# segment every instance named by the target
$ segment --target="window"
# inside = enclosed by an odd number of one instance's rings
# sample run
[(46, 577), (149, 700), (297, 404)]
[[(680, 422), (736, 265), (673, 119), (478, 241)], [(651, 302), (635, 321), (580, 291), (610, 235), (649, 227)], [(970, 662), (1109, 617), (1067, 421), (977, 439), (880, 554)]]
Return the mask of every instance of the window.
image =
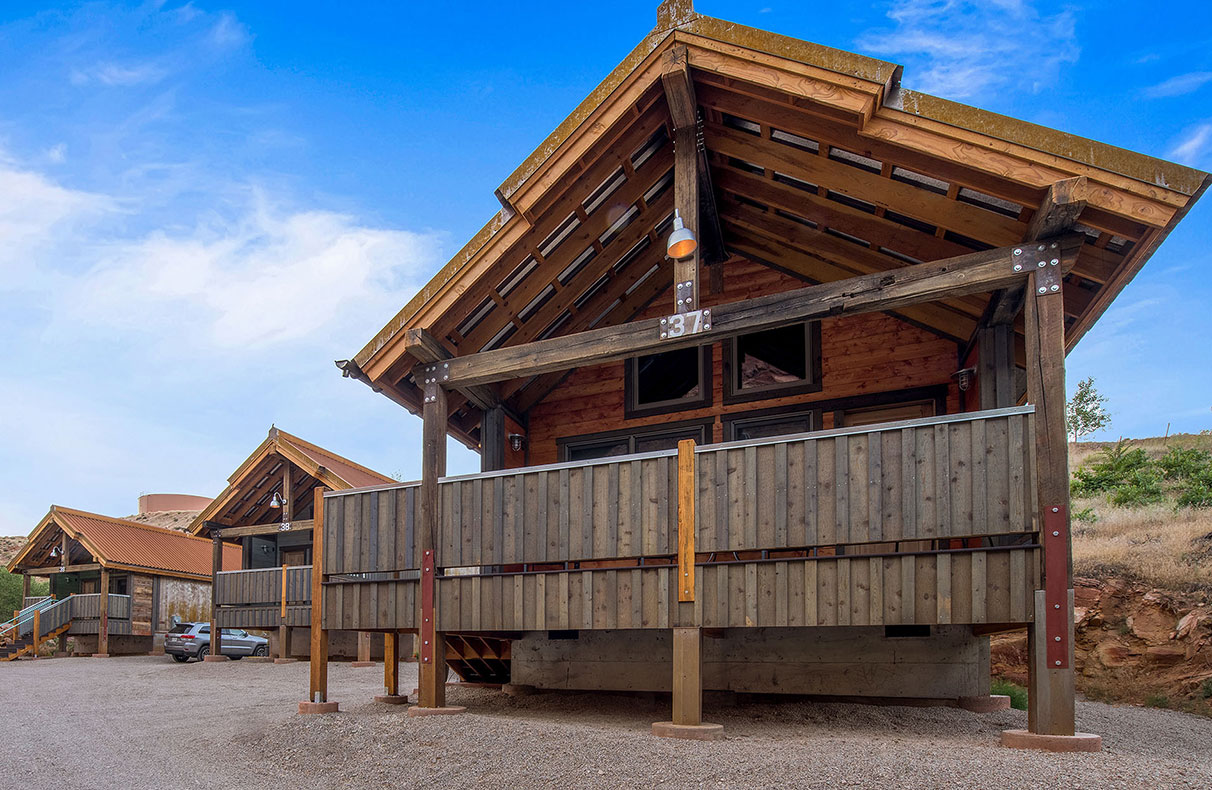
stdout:
[(854, 427), (936, 416), (939, 412), (935, 400), (921, 400), (917, 401), (862, 408), (840, 410), (835, 413), (835, 427)]
[(676, 448), (680, 440), (693, 439), (700, 445), (709, 442), (711, 419), (672, 425), (667, 425), (654, 429), (641, 429), (571, 437), (558, 440), (562, 461), (572, 462), (672, 449)]
[(711, 405), (711, 346), (699, 348), (680, 349), (632, 358), (625, 362), (625, 417), (629, 418), (666, 413)]
[(727, 421), (725, 427), (726, 441), (752, 440), (776, 436), (804, 433), (819, 429), (819, 415), (814, 411), (789, 411), (784, 413), (770, 414), (763, 416), (751, 416), (741, 417)]
[(821, 390), (819, 322), (795, 324), (740, 336), (725, 343), (725, 402), (747, 401), (781, 395), (817, 391)]

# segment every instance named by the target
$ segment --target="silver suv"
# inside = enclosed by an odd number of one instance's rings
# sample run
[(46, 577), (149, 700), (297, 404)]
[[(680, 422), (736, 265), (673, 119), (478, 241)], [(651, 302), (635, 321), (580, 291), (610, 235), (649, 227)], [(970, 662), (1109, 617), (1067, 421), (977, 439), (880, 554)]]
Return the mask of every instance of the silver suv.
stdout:
[[(176, 662), (184, 663), (193, 658), (201, 660), (210, 653), (210, 622), (194, 623), (184, 622), (173, 626), (166, 636), (164, 649)], [(261, 656), (268, 656), (268, 640), (234, 628), (222, 628), (222, 654), (234, 660), (250, 655)]]

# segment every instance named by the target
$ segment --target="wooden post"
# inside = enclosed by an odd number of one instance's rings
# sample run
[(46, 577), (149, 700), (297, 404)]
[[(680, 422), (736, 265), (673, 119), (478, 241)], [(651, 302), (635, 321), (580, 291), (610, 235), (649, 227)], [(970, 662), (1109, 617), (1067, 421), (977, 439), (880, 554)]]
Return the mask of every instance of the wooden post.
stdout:
[(23, 591), (22, 596), (21, 608), (24, 608), (26, 604), (24, 600), (30, 597), (31, 585), (31, 579), (29, 574), (27, 573), (22, 574), (22, 587)]
[(107, 656), (109, 651), (108, 644), (108, 621), (109, 585), (109, 570), (103, 566), (100, 572), (99, 601), (99, 619), (98, 646), (98, 655)]
[(481, 471), (487, 472), (500, 470), (505, 468), (506, 425), (504, 408), (500, 406), (484, 410), (481, 422), (480, 440), (481, 450)]
[[(699, 231), (699, 191), (697, 157), (697, 136), (695, 126), (677, 128), (674, 133), (675, 157), (674, 172), (675, 206), (686, 227), (697, 235)], [(699, 268), (700, 247), (687, 257), (674, 262), (675, 289), (675, 313), (683, 313), (699, 309)]]
[(447, 395), (438, 380), (440, 367), (435, 365), (424, 372), (423, 425), (420, 543), (423, 565), (422, 574), (431, 573), (430, 580), (422, 579), (422, 585), (430, 584), (428, 595), (422, 590), (420, 634), (419, 689), (419, 708), (445, 708), (445, 685), (446, 671), (444, 639), (437, 629), (435, 598), (432, 587), (437, 569), (434, 554), (440, 529), (440, 502), (438, 481), (446, 472), (446, 439)]
[(978, 331), (979, 359), (977, 373), (980, 402), (980, 408), (984, 410), (1015, 406), (1014, 365), (1014, 332), (1012, 323), (999, 323), (980, 327)]
[(289, 565), (283, 564), (281, 571), (281, 595), (280, 618), (278, 646), (278, 658), (286, 658), (289, 654), (289, 648), (288, 641), (289, 635), (287, 623), (287, 579)]
[(32, 645), (33, 649), (32, 654), (33, 658), (38, 658), (41, 641), (41, 635), (40, 610), (35, 610), (33, 619), (32, 638)]
[(283, 473), (282, 490), (283, 503), (282, 510), (282, 522), (290, 522), (293, 518), (293, 495), (291, 469), (291, 463), (283, 458), (284, 466)]
[(210, 655), (222, 656), (222, 647), (221, 630), (218, 626), (217, 619), (217, 613), (219, 606), (218, 588), (220, 578), (219, 574), (223, 569), (223, 550), (220, 530), (212, 524), (211, 528), (212, 542), (212, 586), (211, 590), (212, 610), (210, 621)]
[(384, 634), (384, 695), (388, 697), (397, 697), (399, 693), (399, 655), (400, 635), (397, 630)]
[(314, 489), (313, 528), (313, 550), (311, 613), (310, 674), (309, 701), (313, 703), (327, 703), (328, 631), (323, 628), (323, 581), (324, 557), (323, 553), (325, 516), (323, 494), (327, 489), (323, 486), (318, 486)]
[(702, 724), (702, 684), (701, 629), (697, 627), (679, 627), (673, 629), (673, 716), (672, 720), (675, 725), (684, 725), (696, 726)]
[(678, 602), (695, 602), (695, 533), (696, 527), (695, 498), (697, 486), (695, 460), (695, 442), (692, 438), (678, 442), (678, 520), (677, 524), (678, 546)]
[(1069, 523), (1069, 485), (1067, 435), (1065, 421), (1064, 308), (1060, 266), (1049, 263), (1054, 259), (1050, 243), (1024, 244), (1030, 266), (1045, 261), (1029, 278), (1025, 304), (1025, 319), (1029, 400), (1034, 404), (1035, 455), (1037, 483), (1037, 525), (1041, 532), (1043, 590), (1036, 592), (1036, 616), (1029, 630), (1029, 731), (1036, 734), (1073, 736), (1075, 729), (1071, 545)]
[(370, 632), (358, 632), (357, 649), (357, 664), (372, 665), (371, 657), (372, 641)]

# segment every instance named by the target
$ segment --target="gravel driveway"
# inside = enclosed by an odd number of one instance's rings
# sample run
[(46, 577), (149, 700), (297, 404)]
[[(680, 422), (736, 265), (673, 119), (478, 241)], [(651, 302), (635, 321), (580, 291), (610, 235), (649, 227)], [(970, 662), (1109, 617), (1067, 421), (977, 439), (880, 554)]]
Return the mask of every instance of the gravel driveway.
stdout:
[[(598, 694), (542, 694), (514, 699), (486, 689), (451, 688), (447, 699), (470, 708), (464, 716), (408, 719), (403, 709), (370, 702), (381, 687), (381, 668), (330, 667), (330, 697), (342, 703), (342, 714), (304, 718), (293, 713), (307, 686), (307, 664), (175, 664), (167, 657), (25, 661), (0, 665), (0, 775), (3, 786), (75, 788), (364, 788), (513, 783), (530, 787), (661, 787), (1114, 788), (1212, 787), (1212, 720), (1159, 710), (1079, 703), (1079, 729), (1104, 735), (1103, 754), (1057, 755), (1007, 750), (996, 745), (1000, 729), (1025, 726), (1025, 713), (1015, 711), (978, 715), (955, 709), (863, 706), (801, 702), (721, 704), (709, 697), (707, 719), (726, 725), (727, 741), (713, 743), (663, 740), (649, 735), (649, 723), (668, 718), (668, 705), (653, 697)], [(401, 667), (402, 688), (415, 686), (415, 665)]]

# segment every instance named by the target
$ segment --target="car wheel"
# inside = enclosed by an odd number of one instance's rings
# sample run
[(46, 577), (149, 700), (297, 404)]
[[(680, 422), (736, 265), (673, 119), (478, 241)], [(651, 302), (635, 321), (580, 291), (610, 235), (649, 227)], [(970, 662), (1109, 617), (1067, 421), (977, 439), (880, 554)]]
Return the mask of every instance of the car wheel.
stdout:
[(204, 646), (199, 649), (197, 657), (200, 662), (202, 660), (211, 653), (208, 646)]
[(190, 658), (186, 655), (173, 654), (172, 657), (174, 661), (179, 663), (183, 663), (187, 662)]
[(255, 648), (253, 655), (260, 657), (264, 657), (268, 655), (268, 650), (266, 645), (260, 645)]
[(229, 654), (228, 659), (234, 661), (239, 660), (244, 656), (238, 655), (230, 655)]

